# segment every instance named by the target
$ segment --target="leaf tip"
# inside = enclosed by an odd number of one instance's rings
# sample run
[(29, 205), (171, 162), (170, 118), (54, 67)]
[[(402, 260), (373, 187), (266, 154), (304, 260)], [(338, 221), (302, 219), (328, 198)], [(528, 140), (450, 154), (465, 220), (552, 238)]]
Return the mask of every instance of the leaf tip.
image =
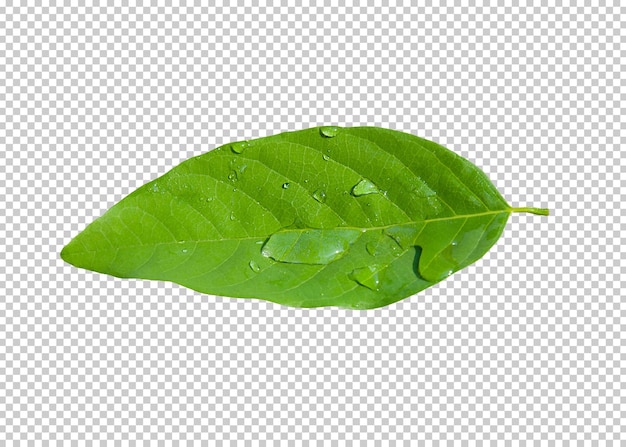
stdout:
[(61, 250), (59, 254), (61, 259), (65, 262), (75, 267), (90, 270), (94, 270), (92, 253), (87, 252), (84, 245), (85, 237), (84, 232), (80, 232), (65, 245)]
[(78, 266), (79, 260), (76, 255), (75, 244), (75, 239), (74, 239), (64, 246), (60, 252), (60, 258), (64, 261), (74, 266)]

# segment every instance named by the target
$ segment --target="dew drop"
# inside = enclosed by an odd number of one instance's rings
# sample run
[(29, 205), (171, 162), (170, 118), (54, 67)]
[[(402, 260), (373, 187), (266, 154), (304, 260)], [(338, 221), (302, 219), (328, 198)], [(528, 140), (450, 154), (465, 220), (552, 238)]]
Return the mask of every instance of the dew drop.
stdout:
[(422, 185), (413, 189), (412, 193), (418, 197), (426, 198), (429, 197), (436, 195), (436, 193), (426, 185)]
[(366, 245), (366, 250), (370, 255), (375, 256), (377, 255), (377, 252), (378, 244), (373, 242), (368, 242)]
[(405, 250), (409, 248), (414, 243), (415, 239), (419, 233), (420, 227), (412, 226), (394, 226), (384, 230), (384, 234), (388, 237), (392, 239), (401, 249)]
[(323, 137), (328, 138), (332, 138), (336, 136), (337, 135), (339, 131), (339, 127), (335, 126), (325, 126), (320, 128), (320, 135)]
[(374, 291), (378, 291), (380, 287), (379, 267), (375, 265), (364, 267), (353, 270), (348, 277), (353, 280), (359, 284)]
[(324, 189), (318, 189), (312, 195), (314, 199), (320, 203), (325, 203), (326, 199), (326, 193)]
[(182, 253), (187, 253), (188, 251), (188, 249), (182, 249)]
[(249, 266), (252, 271), (256, 273), (258, 273), (260, 270), (260, 268), (257, 262), (253, 260), (252, 259), (249, 263)]
[(284, 189), (288, 189), (290, 187), (290, 183), (286, 182), (282, 184), (282, 188)]
[(324, 161), (326, 161), (330, 160), (330, 158), (327, 154), (323, 154), (322, 158), (323, 158)]
[(233, 172), (232, 170), (228, 176), (228, 179), (232, 182), (234, 182), (238, 180), (238, 175), (236, 171), (234, 169)]
[[(464, 256), (462, 255), (462, 251), (458, 245), (458, 241), (454, 240), (441, 252), (441, 256), (445, 258), (452, 263), (457, 264), (461, 261)], [(448, 277), (448, 274), (444, 275)]]
[(236, 217), (233, 211), (232, 213), (231, 211), (230, 216), (230, 220), (232, 221), (236, 220)]
[(214, 199), (212, 197), (208, 197), (206, 200), (206, 202), (212, 202)]
[(155, 193), (159, 192), (159, 187), (157, 183), (155, 182), (152, 186), (151, 191)]
[(392, 245), (391, 247), (391, 251), (394, 256), (396, 257), (400, 256), (403, 252), (401, 248), (397, 245)]
[(363, 178), (353, 187), (351, 192), (353, 196), (357, 196), (355, 197), (371, 194), (375, 194), (379, 192), (379, 190), (374, 183), (367, 179)]
[(247, 164), (243, 162), (241, 158), (234, 157), (230, 162), (229, 165), (231, 170), (234, 171), (238, 172), (239, 174), (243, 174), (247, 168)]
[(431, 219), (440, 217), (441, 212), (442, 214), (443, 208), (442, 201), (438, 198), (437, 194), (429, 197), (428, 196), (425, 200), (426, 213), (423, 215), (424, 219)]
[(233, 143), (230, 145), (231, 149), (231, 151), (237, 154), (241, 154), (242, 153), (248, 148), (252, 146), (252, 143), (249, 141), (240, 141), (242, 142), (237, 142)]
[(332, 228), (334, 229), (283, 230), (271, 235), (260, 251), (262, 255), (280, 262), (299, 264), (327, 264), (340, 258), (347, 253), (351, 245), (360, 236), (360, 231), (355, 229), (341, 228)]

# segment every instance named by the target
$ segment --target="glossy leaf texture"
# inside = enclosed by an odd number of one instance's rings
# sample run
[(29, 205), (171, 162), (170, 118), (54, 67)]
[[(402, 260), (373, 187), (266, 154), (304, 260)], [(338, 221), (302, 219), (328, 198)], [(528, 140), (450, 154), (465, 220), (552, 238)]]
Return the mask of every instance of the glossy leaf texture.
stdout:
[(171, 281), (204, 293), (233, 297), (256, 298), (296, 307), (334, 306), (366, 310), (387, 305), (423, 290), (481, 258), (498, 239), (512, 211), (547, 214), (547, 210), (510, 207), (482, 171), (467, 160), (431, 141), (398, 131), (372, 127), (320, 127), (228, 144), (186, 161), (164, 175), (132, 192), (76, 236), (61, 252), (62, 259), (75, 266), (115, 276)]

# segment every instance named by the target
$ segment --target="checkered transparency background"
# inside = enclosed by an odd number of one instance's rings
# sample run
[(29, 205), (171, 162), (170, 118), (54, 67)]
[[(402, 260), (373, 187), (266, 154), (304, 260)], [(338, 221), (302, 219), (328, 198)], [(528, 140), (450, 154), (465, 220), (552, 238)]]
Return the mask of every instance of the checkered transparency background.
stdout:
[[(626, 441), (624, 367), (624, 211), (625, 163), (623, 159), (625, 10), (616, 7), (438, 7), (379, 6), (339, 7), (328, 3), (293, 7), (286, 4), (270, 6), (17, 7), (0, 6), (0, 240), (0, 440), (221, 441), (253, 445), (269, 442), (412, 444), (419, 440)], [(550, 207), (552, 216), (513, 215), (497, 245), (482, 260), (418, 295), (379, 310), (295, 309), (265, 302), (204, 295), (169, 283), (119, 279), (74, 268), (59, 259), (59, 250), (86, 225), (134, 189), (184, 160), (228, 142), (323, 124), (381, 126), (414, 133), (437, 141), (481, 166), (511, 204)]]

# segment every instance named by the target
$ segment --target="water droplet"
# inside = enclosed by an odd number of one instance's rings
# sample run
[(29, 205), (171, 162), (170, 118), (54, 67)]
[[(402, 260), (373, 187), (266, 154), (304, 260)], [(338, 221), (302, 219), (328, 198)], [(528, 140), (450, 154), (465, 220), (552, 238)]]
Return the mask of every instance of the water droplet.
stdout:
[(208, 197), (206, 200), (206, 202), (212, 202), (214, 199), (212, 197)]
[[(467, 255), (466, 253), (464, 256), (464, 250), (458, 245), (458, 241), (454, 240), (443, 250), (442, 250), (440, 255), (451, 263), (457, 264), (463, 260)], [(448, 276), (447, 274), (444, 276)]]
[(423, 218), (426, 219), (431, 219), (438, 218), (444, 209), (441, 201), (436, 194), (425, 199), (425, 203), (424, 207), (425, 211)]
[(260, 270), (260, 268), (257, 262), (253, 260), (252, 259), (249, 263), (249, 266), (252, 271), (256, 273), (258, 273)]
[(349, 249), (351, 244), (359, 237), (360, 231), (355, 229), (339, 228), (331, 229), (310, 229), (306, 230), (294, 229), (283, 230), (272, 234), (261, 250), (262, 255), (280, 262), (299, 264), (327, 264), (344, 256)]
[(239, 154), (243, 153), (245, 150), (253, 145), (250, 141), (240, 141), (242, 142), (238, 142), (232, 143), (230, 146), (233, 153)]
[(366, 245), (366, 250), (370, 255), (375, 256), (377, 255), (377, 252), (378, 244), (374, 242), (368, 242)]
[(304, 183), (308, 183), (309, 180), (308, 179), (304, 179)]
[(321, 203), (325, 203), (326, 199), (326, 193), (324, 189), (318, 189), (312, 195), (315, 200)]
[(339, 127), (335, 126), (325, 126), (320, 128), (320, 135), (326, 138), (331, 138), (335, 137), (338, 133), (339, 131)]
[(415, 239), (419, 233), (421, 227), (406, 225), (400, 225), (385, 229), (384, 234), (393, 240), (398, 246), (404, 250), (408, 249), (410, 246), (414, 245)]
[(389, 248), (392, 254), (396, 257), (400, 256), (403, 252), (403, 251), (398, 245), (394, 243), (393, 245), (389, 246)]
[(322, 157), (324, 161), (326, 161), (330, 160), (330, 157), (328, 155), (324, 154), (323, 155)]
[(231, 211), (230, 216), (230, 220), (234, 221), (235, 219), (236, 221), (236, 217), (233, 211), (232, 213)]
[(155, 182), (152, 186), (151, 191), (155, 193), (159, 192), (159, 185)]
[(373, 184), (369, 179), (362, 179), (353, 187), (351, 192), (353, 196), (357, 196), (355, 197), (371, 194), (375, 194), (379, 192), (379, 190), (374, 183)]
[(282, 184), (282, 188), (284, 189), (288, 189), (290, 187), (290, 183), (286, 182)]
[(379, 266), (373, 265), (365, 267), (356, 269), (351, 272), (349, 276), (350, 278), (359, 284), (374, 291), (378, 291), (380, 287)]
[(412, 192), (416, 196), (425, 198), (430, 197), (436, 195), (434, 191), (424, 184), (413, 189)]
[(239, 174), (243, 174), (247, 168), (247, 164), (242, 161), (246, 159), (243, 159), (235, 157), (230, 161), (229, 165), (231, 170), (234, 171), (238, 172)]
[(232, 170), (228, 176), (228, 179), (232, 182), (233, 182), (237, 181), (238, 177), (238, 176), (237, 172), (233, 170), (233, 172)]
[(182, 253), (187, 253), (188, 251), (188, 249), (182, 249)]

